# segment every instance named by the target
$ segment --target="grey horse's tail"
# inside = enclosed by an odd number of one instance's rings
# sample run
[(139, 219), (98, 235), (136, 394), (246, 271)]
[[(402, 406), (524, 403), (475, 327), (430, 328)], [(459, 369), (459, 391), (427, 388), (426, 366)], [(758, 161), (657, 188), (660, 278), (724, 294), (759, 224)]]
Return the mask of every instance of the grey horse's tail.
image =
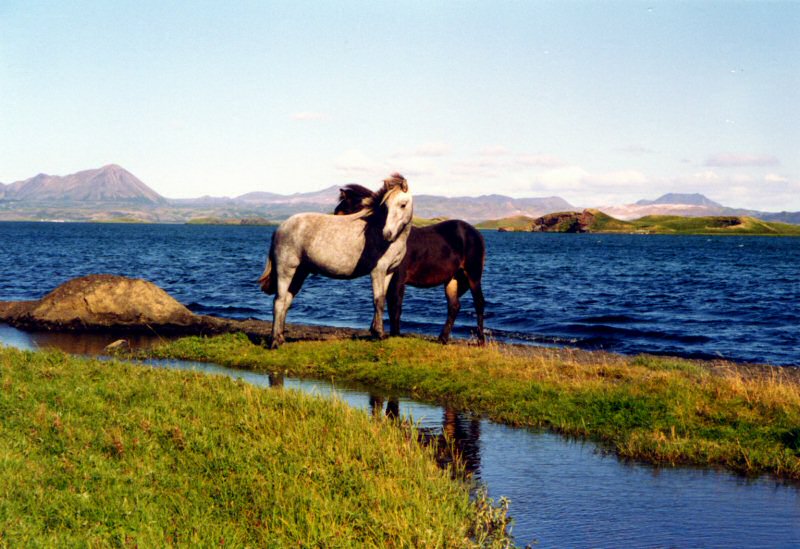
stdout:
[(277, 290), (277, 273), (275, 273), (274, 249), (275, 247), (275, 233), (273, 233), (271, 244), (265, 269), (258, 281), (263, 292), (270, 295), (276, 294)]

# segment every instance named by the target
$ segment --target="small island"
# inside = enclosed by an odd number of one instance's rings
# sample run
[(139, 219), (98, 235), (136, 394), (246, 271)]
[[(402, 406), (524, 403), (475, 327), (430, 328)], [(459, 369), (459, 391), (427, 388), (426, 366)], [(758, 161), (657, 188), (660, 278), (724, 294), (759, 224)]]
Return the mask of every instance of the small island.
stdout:
[(525, 216), (518, 216), (481, 222), (476, 225), (479, 229), (507, 232), (599, 233), (636, 234), (723, 235), (796, 236), (800, 236), (800, 226), (786, 223), (764, 221), (750, 216), (716, 216), (694, 217), (663, 215), (651, 215), (628, 221), (617, 219), (597, 209), (587, 209), (580, 212), (574, 211), (552, 213), (536, 218)]

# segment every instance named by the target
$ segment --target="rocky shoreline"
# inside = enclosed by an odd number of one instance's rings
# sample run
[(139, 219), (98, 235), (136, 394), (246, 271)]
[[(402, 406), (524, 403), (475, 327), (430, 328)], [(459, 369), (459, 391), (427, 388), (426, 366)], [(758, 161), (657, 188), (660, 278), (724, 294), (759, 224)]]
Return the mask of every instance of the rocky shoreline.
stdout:
[[(238, 320), (195, 314), (156, 285), (145, 280), (105, 274), (93, 274), (71, 280), (61, 285), (41, 299), (32, 301), (0, 302), (0, 322), (25, 331), (53, 334), (111, 334), (122, 339), (135, 339), (139, 336), (167, 337), (190, 336), (209, 336), (230, 333), (244, 333), (253, 343), (264, 344), (271, 334), (272, 322), (254, 319)], [(612, 363), (624, 359), (621, 355), (603, 351), (568, 348), (555, 348), (495, 342), (489, 344), (501, 347), (505, 354), (523, 356), (533, 359), (542, 358), (573, 361), (580, 364)], [(736, 363), (724, 360), (689, 360), (719, 374), (734, 371), (748, 378), (770, 379), (777, 375), (793, 383), (800, 383), (800, 369), (780, 367), (760, 364)], [(327, 341), (341, 339), (371, 339), (369, 330), (319, 325), (287, 324), (286, 341)]]

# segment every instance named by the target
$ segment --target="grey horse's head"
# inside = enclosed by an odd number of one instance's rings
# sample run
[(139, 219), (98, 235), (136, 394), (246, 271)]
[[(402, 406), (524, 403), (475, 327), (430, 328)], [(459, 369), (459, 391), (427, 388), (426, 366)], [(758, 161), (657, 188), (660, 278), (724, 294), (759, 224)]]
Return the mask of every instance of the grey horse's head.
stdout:
[(398, 173), (394, 173), (388, 179), (384, 180), (384, 186), (375, 196), (381, 207), (385, 209), (386, 215), (382, 233), (385, 240), (392, 242), (397, 239), (411, 222), (413, 215), (413, 201), (406, 179)]

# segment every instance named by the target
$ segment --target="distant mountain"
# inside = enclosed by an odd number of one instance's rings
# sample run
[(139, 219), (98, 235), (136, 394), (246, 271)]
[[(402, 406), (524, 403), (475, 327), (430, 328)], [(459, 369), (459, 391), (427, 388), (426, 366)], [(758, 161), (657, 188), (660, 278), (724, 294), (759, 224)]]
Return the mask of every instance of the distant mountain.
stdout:
[[(332, 212), (338, 200), (340, 185), (333, 185), (314, 192), (283, 194), (268, 192), (253, 192), (234, 197), (205, 196), (196, 198), (166, 199), (120, 166), (110, 165), (65, 176), (40, 175), (10, 184), (0, 183), (0, 220), (31, 220), (52, 219), (82, 221), (138, 220), (152, 222), (178, 223), (200, 218), (227, 220), (247, 218), (264, 218), (278, 221), (302, 211)], [(572, 211), (576, 208), (560, 197), (516, 198), (496, 194), (473, 197), (449, 197), (420, 194), (414, 196), (415, 215), (420, 218), (459, 218), (473, 223), (504, 218), (536, 218), (552, 213)], [(603, 211), (621, 220), (637, 219), (649, 215), (674, 215), (688, 217), (726, 216), (749, 216), (769, 221), (800, 224), (800, 212), (764, 212), (726, 207), (700, 194), (668, 193), (654, 200), (640, 200), (634, 204), (598, 206)]]
[(64, 176), (54, 176), (42, 173), (28, 179), (3, 186), (1, 199), (31, 203), (76, 202), (102, 202), (152, 204), (165, 204), (165, 199), (129, 172), (119, 166), (111, 164), (101, 168), (83, 171)]
[(446, 197), (430, 195), (414, 195), (414, 214), (425, 218), (440, 217), (457, 218), (472, 222), (516, 216), (524, 216), (537, 217), (547, 213), (575, 209), (572, 205), (560, 197), (530, 198), (515, 199), (511, 197), (500, 195), (486, 195), (475, 197)]
[[(517, 215), (539, 216), (549, 212), (573, 209), (572, 205), (558, 197), (516, 199), (500, 195), (487, 195), (476, 197), (448, 197), (429, 195), (414, 195), (415, 215), (422, 218), (433, 218), (437, 217), (458, 218), (473, 222), (499, 217), (507, 217)], [(302, 211), (332, 212), (339, 197), (339, 190), (343, 185), (333, 185), (318, 191), (285, 195), (268, 192), (253, 192), (231, 198), (204, 197), (196, 199), (186, 199), (170, 200), (173, 205), (181, 207), (220, 207), (243, 208), (274, 219), (281, 219)]]
[(800, 212), (766, 212), (748, 209), (727, 207), (720, 204), (699, 193), (686, 194), (680, 193), (667, 193), (654, 200), (640, 200), (633, 204), (622, 205), (600, 206), (599, 209), (619, 219), (630, 220), (652, 215), (672, 215), (686, 217), (730, 216), (745, 216), (754, 217), (766, 221), (800, 224)]
[(235, 200), (243, 202), (266, 204), (329, 204), (338, 200), (340, 185), (332, 185), (319, 191), (300, 193), (296, 193), (289, 195), (284, 195), (267, 192), (253, 192), (238, 196)]
[(724, 208), (721, 204), (713, 201), (701, 194), (697, 193), (690, 194), (672, 193), (667, 193), (654, 200), (649, 200), (643, 199), (636, 202), (636, 205), (644, 206), (662, 204), (677, 204), (698, 206), (702, 206), (712, 208)]

